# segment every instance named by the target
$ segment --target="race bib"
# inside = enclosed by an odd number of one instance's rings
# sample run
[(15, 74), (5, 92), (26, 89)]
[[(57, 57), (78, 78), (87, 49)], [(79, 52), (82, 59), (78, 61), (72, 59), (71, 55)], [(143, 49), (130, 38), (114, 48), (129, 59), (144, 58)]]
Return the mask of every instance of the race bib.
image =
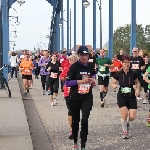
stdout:
[(82, 94), (86, 94), (89, 93), (90, 89), (90, 86), (92, 85), (88, 84), (82, 84), (78, 85), (78, 93)]
[(132, 64), (132, 69), (139, 69), (139, 64)]
[(70, 93), (70, 89), (72, 88), (68, 87), (67, 90), (68, 95)]
[(51, 72), (50, 77), (53, 78), (57, 78), (58, 77), (58, 73)]
[(117, 71), (118, 71), (118, 67), (114, 67), (114, 70)]
[(105, 71), (105, 66), (99, 66), (99, 71)]
[(89, 59), (88, 63), (89, 62), (93, 62), (93, 59)]
[(65, 59), (60, 59), (60, 63), (63, 63), (61, 62)]
[(121, 93), (131, 93), (131, 88), (127, 87), (123, 87), (125, 88), (121, 88)]
[(30, 70), (25, 70), (25, 74), (30, 74)]

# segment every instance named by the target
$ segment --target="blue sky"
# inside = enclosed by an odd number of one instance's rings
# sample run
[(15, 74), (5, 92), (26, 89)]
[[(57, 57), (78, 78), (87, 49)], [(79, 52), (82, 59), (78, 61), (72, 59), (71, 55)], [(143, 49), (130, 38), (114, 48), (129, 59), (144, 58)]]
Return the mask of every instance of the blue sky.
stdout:
[[(47, 49), (48, 42), (48, 38), (44, 37), (49, 34), (49, 29), (48, 29), (50, 25), (52, 12), (52, 8), (50, 4), (45, 0), (24, 0), (26, 1), (24, 5), (20, 6), (16, 2), (11, 6), (15, 9), (10, 8), (10, 16), (19, 16), (20, 25), (18, 26), (15, 25), (15, 19), (10, 20), (10, 41), (15, 41), (16, 45), (15, 49), (26, 49), (33, 50), (34, 45), (37, 49), (38, 45), (42, 48), (40, 49), (45, 49), (45, 44)], [(131, 22), (131, 0), (114, 0), (114, 30), (119, 26), (123, 26)], [(144, 27), (146, 24), (150, 24), (150, 20), (148, 18), (150, 11), (149, 7), (150, 5), (150, 0), (137, 0), (137, 23), (139, 24), (143, 24)], [(93, 45), (93, 14), (92, 16), (93, 8), (93, 0), (87, 0), (90, 2), (90, 6), (86, 9), (86, 39), (84, 43)], [(103, 45), (107, 42), (108, 38), (108, 32), (109, 32), (108, 28), (109, 14), (108, 10), (109, 0), (102, 0), (102, 21), (103, 41)], [(82, 2), (81, 0), (77, 0), (77, 44), (81, 44), (82, 42)], [(72, 10), (72, 42), (71, 44), (73, 48), (74, 42), (74, 32), (73, 28), (74, 20), (74, 13), (73, 15), (74, 7), (74, 1), (70, 0), (70, 7)], [(99, 13), (98, 2), (97, 4), (97, 30), (96, 28), (97, 36), (97, 47), (99, 47)], [(66, 48), (67, 42), (67, 25), (64, 21), (64, 45)], [(67, 0), (64, 0), (64, 10), (66, 10), (67, 6)], [(11, 32), (15, 30), (16, 27), (17, 33), (17, 38), (14, 38), (14, 32)], [(64, 19), (67, 19), (67, 11), (64, 11)], [(12, 44), (10, 44), (10, 49), (12, 49)], [(17, 13), (13, 10), (16, 9)], [(43, 43), (41, 44), (37, 44), (41, 42)]]

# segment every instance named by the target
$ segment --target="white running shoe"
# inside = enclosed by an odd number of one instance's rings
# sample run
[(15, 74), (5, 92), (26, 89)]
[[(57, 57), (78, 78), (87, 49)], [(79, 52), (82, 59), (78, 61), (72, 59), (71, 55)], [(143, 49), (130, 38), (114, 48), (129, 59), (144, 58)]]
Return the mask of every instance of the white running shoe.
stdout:
[(54, 102), (52, 100), (51, 105), (52, 106), (54, 106)]
[(136, 96), (137, 100), (142, 100), (142, 98), (138, 96), (137, 98)]
[(143, 104), (146, 104), (147, 102), (147, 100), (143, 100)]
[(57, 104), (58, 104), (57, 98), (54, 98), (54, 103)]

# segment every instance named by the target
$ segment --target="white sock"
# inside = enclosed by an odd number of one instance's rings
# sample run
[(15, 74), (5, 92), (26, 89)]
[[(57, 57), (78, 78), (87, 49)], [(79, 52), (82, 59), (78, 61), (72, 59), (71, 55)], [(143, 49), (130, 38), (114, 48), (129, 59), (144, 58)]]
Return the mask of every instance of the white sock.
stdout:
[(122, 119), (121, 117), (122, 128), (123, 132), (127, 132), (127, 120), (122, 120)]
[(127, 123), (131, 122), (130, 121), (129, 115), (127, 118)]

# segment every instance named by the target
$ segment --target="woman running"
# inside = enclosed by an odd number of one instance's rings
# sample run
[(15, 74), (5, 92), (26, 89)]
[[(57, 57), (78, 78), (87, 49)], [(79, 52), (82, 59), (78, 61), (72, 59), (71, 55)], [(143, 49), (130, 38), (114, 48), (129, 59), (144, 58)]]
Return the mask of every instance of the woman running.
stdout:
[[(70, 130), (69, 135), (69, 139), (73, 139), (72, 130), (72, 114), (68, 104), (69, 98), (70, 87), (68, 87), (64, 84), (63, 88), (64, 92), (64, 97), (66, 101), (66, 103), (68, 110), (68, 117), (69, 129), (70, 129), (69, 132)], [(60, 79), (64, 82), (66, 78), (68, 72), (71, 65), (77, 61), (78, 59), (77, 55), (72, 55), (68, 57), (67, 58), (68, 62), (69, 61), (68, 67), (65, 67), (65, 68), (61, 74), (60, 75)]]
[(128, 133), (129, 129), (129, 121), (133, 121), (135, 119), (137, 110), (137, 103), (136, 96), (139, 95), (139, 90), (140, 86), (137, 75), (135, 72), (130, 69), (130, 58), (127, 56), (123, 56), (122, 61), (122, 66), (123, 64), (122, 70), (117, 73), (116, 74), (112, 80), (111, 84), (112, 88), (117, 88), (117, 83), (118, 83), (120, 87), (118, 92), (117, 97), (118, 104), (121, 114), (121, 119), (123, 134), (122, 138), (125, 139), (129, 139)]
[(88, 131), (88, 120), (90, 113), (90, 112), (92, 109), (93, 104), (93, 100), (92, 87), (95, 86), (96, 82), (95, 81), (95, 75), (96, 73), (94, 69), (94, 65), (93, 64), (88, 62), (89, 56), (88, 48), (85, 46), (80, 46), (77, 52), (77, 53), (79, 57), (79, 61), (74, 63), (69, 69), (66, 79), (66, 81), (65, 83), (67, 87), (71, 87), (70, 90), (68, 104), (72, 114), (72, 132), (74, 140), (74, 150), (78, 150), (78, 143), (77, 145), (78, 140), (78, 136), (80, 117), (80, 110), (82, 111), (81, 128), (80, 136), (81, 140), (81, 150), (86, 150), (85, 148), (87, 139)]
[[(51, 106), (55, 106), (53, 105), (59, 103), (57, 102), (57, 98), (59, 86), (59, 75), (60, 63), (61, 62), (57, 61), (57, 57), (56, 54), (52, 54), (51, 57), (51, 61), (47, 64), (46, 68), (49, 73), (50, 71), (50, 82), (49, 86), (50, 84), (51, 95), (50, 93), (51, 97)], [(53, 95), (54, 93), (54, 97)]]
[(26, 97), (27, 93), (29, 93), (29, 88), (31, 84), (32, 78), (32, 70), (34, 66), (31, 60), (29, 60), (29, 55), (27, 54), (25, 54), (24, 59), (20, 64), (19, 70), (20, 69), (22, 73), (23, 84), (24, 94)]

